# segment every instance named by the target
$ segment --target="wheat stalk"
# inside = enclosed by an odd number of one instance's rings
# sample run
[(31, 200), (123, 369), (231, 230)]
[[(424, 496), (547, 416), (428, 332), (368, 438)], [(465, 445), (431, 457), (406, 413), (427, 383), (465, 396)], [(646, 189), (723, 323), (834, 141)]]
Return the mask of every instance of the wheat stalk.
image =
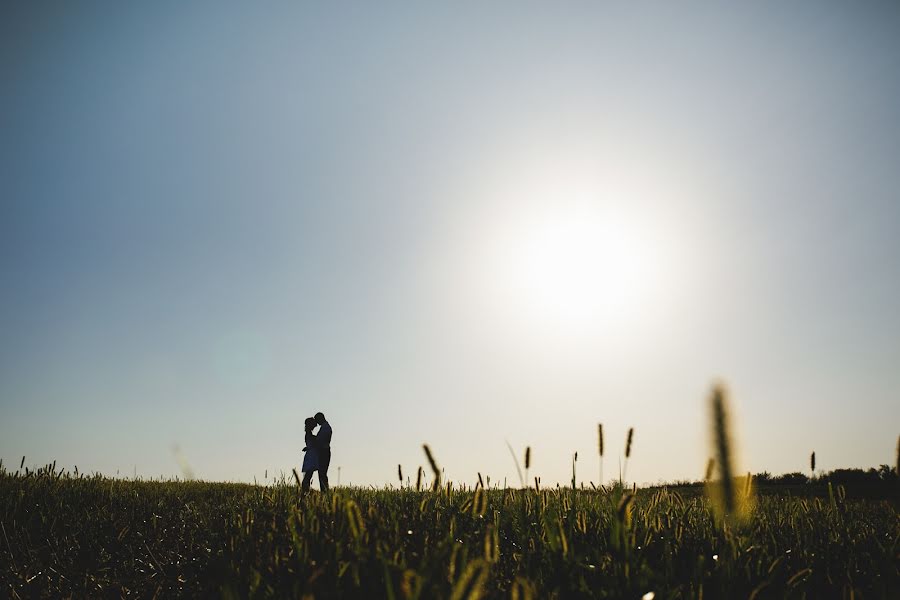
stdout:
[(524, 463), (525, 469), (525, 481), (529, 481), (528, 473), (530, 468), (531, 458), (531, 450), (530, 445), (526, 447)]
[(572, 463), (572, 486), (573, 492), (576, 488), (576, 465), (579, 453), (575, 452)]
[(437, 491), (440, 489), (441, 475), (440, 470), (432, 453), (430, 448), (427, 444), (423, 444), (423, 448), (434, 476), (433, 486), (433, 491)]
[(740, 490), (736, 489), (735, 470), (735, 447), (730, 426), (729, 407), (726, 391), (723, 385), (718, 384), (713, 387), (711, 398), (712, 430), (712, 438), (720, 479), (716, 485), (708, 484), (707, 490), (721, 525), (728, 523), (740, 523), (749, 515), (753, 507), (752, 488), (752, 478), (749, 473), (744, 484), (743, 494), (739, 499), (738, 494)]
[(598, 443), (599, 465), (599, 479), (598, 484), (602, 489), (603, 481), (603, 463), (604, 447), (603, 428), (602, 423), (598, 423)]
[(627, 480), (627, 472), (628, 460), (630, 457), (633, 439), (634, 429), (632, 426), (628, 431), (626, 443), (625, 454), (625, 460), (622, 474), (620, 477), (620, 484)]
[(734, 511), (734, 484), (731, 466), (731, 440), (728, 430), (728, 409), (725, 404), (725, 391), (717, 385), (713, 390), (712, 402), (713, 418), (713, 434), (715, 438), (716, 451), (719, 467), (719, 473), (722, 477), (722, 495), (724, 503), (725, 512), (730, 513)]
[(731, 442), (728, 428), (728, 410), (726, 405), (725, 390), (720, 386), (716, 386), (713, 391), (712, 400), (713, 422), (713, 432), (721, 481), (723, 506), (725, 514), (733, 513), (735, 506), (734, 487), (732, 465)]
[(516, 467), (518, 478), (519, 476), (521, 487), (524, 488), (525, 486), (525, 478), (523, 478), (522, 472), (518, 462), (518, 460), (514, 450), (511, 444), (506, 440), (506, 444), (513, 459)]

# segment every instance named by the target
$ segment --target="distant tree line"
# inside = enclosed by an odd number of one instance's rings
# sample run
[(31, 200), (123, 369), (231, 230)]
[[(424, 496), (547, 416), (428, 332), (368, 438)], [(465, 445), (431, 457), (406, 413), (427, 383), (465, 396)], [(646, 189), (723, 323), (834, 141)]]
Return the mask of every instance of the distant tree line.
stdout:
[(877, 468), (871, 468), (867, 470), (857, 468), (849, 469), (838, 469), (820, 474), (811, 477), (801, 472), (793, 472), (774, 476), (767, 472), (762, 472), (753, 476), (757, 484), (782, 485), (797, 485), (811, 483), (831, 483), (835, 485), (854, 486), (875, 486), (892, 485), (898, 483), (898, 476), (896, 471), (888, 465), (881, 465)]
[[(765, 494), (797, 493), (802, 495), (827, 496), (829, 483), (836, 490), (840, 485), (853, 496), (858, 498), (883, 499), (900, 497), (900, 479), (895, 469), (888, 465), (882, 465), (877, 468), (861, 469), (857, 468), (837, 469), (827, 472), (817, 472), (812, 476), (799, 472), (774, 475), (768, 472), (763, 472), (753, 475), (753, 485), (758, 492)], [(696, 490), (699, 494), (706, 484), (705, 481), (682, 481), (664, 483), (660, 486)], [(744, 485), (736, 480), (736, 484)]]

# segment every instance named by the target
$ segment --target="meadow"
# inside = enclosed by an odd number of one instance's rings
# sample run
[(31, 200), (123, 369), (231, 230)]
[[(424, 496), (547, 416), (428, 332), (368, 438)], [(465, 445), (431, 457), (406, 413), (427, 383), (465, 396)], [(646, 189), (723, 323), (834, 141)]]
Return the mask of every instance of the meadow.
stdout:
[(0, 469), (0, 589), (11, 598), (56, 597), (392, 598), (636, 598), (896, 598), (900, 592), (900, 539), (896, 487), (885, 498), (855, 498), (854, 490), (819, 482), (778, 493), (735, 478), (733, 515), (746, 508), (745, 519), (719, 513), (701, 488), (551, 488), (505, 489), (444, 483), (388, 489), (338, 487), (327, 495), (315, 491), (302, 498), (292, 477), (267, 485), (179, 481), (125, 480), (65, 472), (50, 465), (36, 471)]

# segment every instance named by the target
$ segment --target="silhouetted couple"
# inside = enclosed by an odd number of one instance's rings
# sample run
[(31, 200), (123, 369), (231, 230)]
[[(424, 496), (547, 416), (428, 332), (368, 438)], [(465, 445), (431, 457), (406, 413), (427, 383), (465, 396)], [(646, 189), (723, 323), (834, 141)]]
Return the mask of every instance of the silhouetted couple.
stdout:
[[(305, 454), (302, 466), (303, 478), (301, 487), (304, 494), (309, 491), (311, 480), (314, 472), (318, 471), (319, 484), (321, 492), (327, 492), (329, 488), (327, 473), (331, 458), (330, 444), (332, 437), (332, 428), (321, 411), (314, 416), (305, 420), (305, 445), (304, 450)], [(319, 429), (317, 433), (312, 432), (318, 425)]]

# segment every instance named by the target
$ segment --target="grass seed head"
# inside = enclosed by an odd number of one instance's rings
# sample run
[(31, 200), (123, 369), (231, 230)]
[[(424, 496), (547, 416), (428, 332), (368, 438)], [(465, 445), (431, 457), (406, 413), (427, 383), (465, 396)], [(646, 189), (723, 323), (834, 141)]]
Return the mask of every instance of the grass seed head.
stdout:
[(527, 448), (526, 446), (525, 459), (525, 468), (528, 469), (530, 468), (531, 456), (531, 449), (529, 445)]
[(433, 455), (430, 448), (427, 444), (423, 444), (423, 448), (434, 476), (433, 488), (434, 492), (440, 490), (441, 480), (441, 472)]
[(630, 527), (632, 515), (632, 510), (635, 498), (634, 494), (624, 493), (620, 499), (617, 506), (617, 518), (620, 523), (624, 524), (626, 528)]
[(603, 458), (604, 452), (604, 447), (603, 428), (602, 423), (598, 423), (598, 448), (599, 456)]
[(712, 439), (715, 458), (715, 463), (718, 467), (720, 478), (717, 482), (708, 484), (707, 490), (720, 523), (727, 520), (733, 523), (742, 522), (748, 515), (753, 505), (750, 477), (745, 483), (744, 494), (739, 497), (735, 476), (735, 445), (732, 438), (730, 412), (726, 389), (720, 383), (713, 387), (711, 398), (712, 430)]
[(630, 458), (634, 429), (632, 426), (628, 431), (626, 445), (625, 457), (626, 459)]
[(725, 389), (718, 385), (714, 388), (712, 397), (713, 431), (714, 441), (721, 480), (724, 513), (732, 513), (735, 505), (733, 485), (732, 454), (730, 434), (728, 420), (728, 410)]

